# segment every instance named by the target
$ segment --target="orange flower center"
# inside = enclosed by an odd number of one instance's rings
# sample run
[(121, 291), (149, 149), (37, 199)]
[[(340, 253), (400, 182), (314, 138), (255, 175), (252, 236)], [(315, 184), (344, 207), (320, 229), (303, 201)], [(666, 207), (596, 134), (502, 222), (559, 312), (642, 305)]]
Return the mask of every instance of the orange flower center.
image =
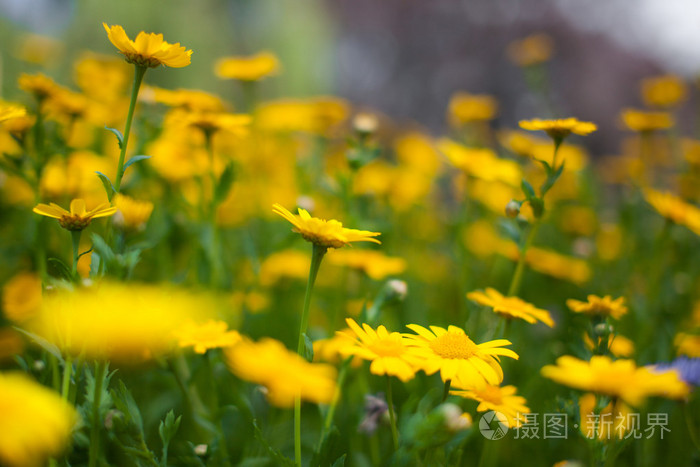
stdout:
[(432, 350), (441, 357), (451, 359), (467, 359), (474, 356), (478, 353), (478, 348), (476, 344), (464, 334), (449, 332), (431, 341), (429, 345)]

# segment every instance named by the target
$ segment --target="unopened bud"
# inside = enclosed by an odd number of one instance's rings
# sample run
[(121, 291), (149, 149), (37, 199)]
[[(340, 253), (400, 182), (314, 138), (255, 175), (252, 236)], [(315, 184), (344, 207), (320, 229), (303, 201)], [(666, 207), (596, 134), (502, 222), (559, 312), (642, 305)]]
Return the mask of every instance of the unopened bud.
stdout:
[(507, 217), (511, 218), (515, 218), (520, 214), (520, 210), (521, 204), (514, 200), (510, 200), (512, 201), (508, 202), (505, 208), (505, 212)]
[(206, 444), (199, 444), (194, 447), (194, 452), (197, 456), (201, 457), (206, 456), (206, 455), (208, 451), (208, 445)]
[(404, 300), (408, 292), (407, 288), (407, 284), (405, 281), (397, 279), (393, 279), (387, 282), (387, 288), (390, 294), (390, 299), (395, 299), (400, 301)]
[(296, 202), (297, 206), (310, 212), (314, 210), (315, 206), (315, 202), (312, 197), (304, 195), (300, 195), (297, 199)]
[(374, 133), (377, 129), (379, 124), (377, 117), (373, 114), (362, 112), (364, 113), (358, 113), (354, 118), (352, 123), (355, 130), (362, 135), (366, 135)]
[(454, 432), (465, 430), (472, 426), (472, 419), (469, 413), (463, 413), (461, 409), (455, 404), (449, 403), (445, 403), (438, 407), (438, 409), (442, 414), (444, 418), (446, 427), (449, 431)]

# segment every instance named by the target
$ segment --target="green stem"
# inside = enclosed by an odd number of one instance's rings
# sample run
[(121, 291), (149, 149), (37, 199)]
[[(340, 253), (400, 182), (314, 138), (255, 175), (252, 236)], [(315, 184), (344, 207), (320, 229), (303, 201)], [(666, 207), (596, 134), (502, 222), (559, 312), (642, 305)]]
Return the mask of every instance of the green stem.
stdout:
[(442, 401), (444, 403), (447, 399), (449, 395), (451, 384), (451, 379), (449, 379), (445, 381), (444, 386)]
[[(306, 331), (308, 327), (310, 304), (313, 288), (320, 265), (328, 248), (314, 243), (313, 248), (311, 262), (307, 284), (304, 301), (298, 340), (297, 353), (305, 359), (305, 351), (306, 345), (305, 341)], [(295, 398), (294, 415), (295, 456), (295, 462), (297, 466), (301, 467), (301, 400), (299, 395)]]
[(700, 439), (697, 432), (695, 425), (692, 418), (692, 412), (690, 408), (690, 402), (686, 401), (683, 405), (684, 405), (683, 411), (685, 416), (686, 423), (691, 440), (696, 450), (696, 451), (700, 452)]
[(345, 359), (342, 364), (338, 375), (337, 386), (337, 390), (334, 395), (325, 417), (323, 426), (319, 442), (319, 451), (321, 447), (325, 437), (331, 427), (337, 406), (350, 363), (354, 357), (351, 356)]
[(507, 296), (514, 296), (518, 294), (520, 287), (524, 270), (526, 259), (526, 252), (533, 242), (540, 223), (538, 219), (531, 227), (525, 242), (520, 249), (518, 262), (507, 293)]
[(123, 175), (125, 158), (132, 122), (135, 107), (141, 83), (148, 68), (144, 66), (135, 65), (135, 70), (130, 104), (129, 106), (123, 139), (120, 152), (118, 165), (114, 188), (117, 194), (120, 192), (121, 182)]
[(77, 277), (77, 270), (79, 255), (79, 245), (82, 232), (81, 230), (71, 231), (72, 247), (73, 258), (72, 267), (72, 274), (74, 281)]
[(387, 398), (388, 410), (390, 418), (390, 424), (391, 428), (394, 451), (398, 450), (399, 443), (398, 440), (398, 433), (396, 423), (396, 417), (393, 405), (393, 400), (391, 380), (389, 376), (386, 374), (387, 388)]
[[(205, 247), (209, 253), (212, 269), (210, 281), (211, 285), (217, 288), (222, 286), (223, 268), (221, 250), (221, 242), (216, 222), (217, 198), (216, 200), (217, 180), (214, 164), (214, 154), (212, 142), (213, 131), (204, 131), (205, 139), (205, 147), (209, 157), (209, 173), (211, 185), (211, 200), (207, 215), (209, 224), (211, 231), (211, 236), (209, 239), (211, 244)], [(202, 191), (202, 198), (201, 202), (204, 203), (204, 191)]]
[(95, 381), (92, 412), (92, 421), (89, 452), (89, 467), (95, 467), (97, 466), (100, 449), (100, 433), (101, 423), (100, 410), (102, 390), (102, 385), (105, 378), (106, 367), (106, 363), (102, 362), (96, 362), (95, 367)]
[(72, 369), (72, 357), (68, 354), (65, 359), (61, 390), (61, 396), (63, 400), (68, 400), (68, 399)]

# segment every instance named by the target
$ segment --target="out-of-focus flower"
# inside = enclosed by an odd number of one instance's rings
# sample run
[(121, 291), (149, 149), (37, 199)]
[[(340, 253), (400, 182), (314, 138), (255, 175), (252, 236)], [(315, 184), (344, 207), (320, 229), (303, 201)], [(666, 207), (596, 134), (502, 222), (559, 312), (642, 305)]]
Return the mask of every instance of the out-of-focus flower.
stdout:
[(175, 335), (178, 340), (178, 345), (183, 348), (189, 347), (193, 347), (195, 353), (203, 354), (210, 349), (231, 347), (237, 343), (242, 339), (241, 335), (235, 330), (228, 330), (228, 325), (225, 321), (210, 320), (200, 324), (196, 323), (188, 323), (184, 324), (174, 332)]
[(621, 440), (627, 431), (636, 427), (629, 426), (631, 418), (629, 416), (632, 412), (631, 408), (619, 400), (613, 408), (613, 402), (611, 402), (601, 410), (596, 408), (597, 402), (595, 394), (587, 393), (579, 398), (578, 402), (580, 411), (580, 430), (584, 437), (591, 439), (597, 439), (601, 441), (610, 441), (614, 436)]
[(624, 237), (621, 227), (617, 224), (606, 223), (601, 225), (595, 241), (599, 259), (606, 261), (611, 261), (618, 258), (622, 249)]
[[(556, 252), (536, 247), (530, 247), (526, 253), (526, 264), (532, 269), (543, 274), (570, 281), (576, 284), (585, 284), (590, 278), (592, 273), (588, 264), (582, 259), (563, 255)], [(517, 259), (518, 255), (517, 248), (511, 250), (505, 254), (513, 259)], [(511, 248), (516, 246), (511, 244)]]
[(143, 229), (153, 210), (154, 206), (150, 201), (145, 201), (137, 200), (122, 194), (117, 194), (114, 199), (114, 203), (117, 210), (114, 216), (114, 221), (115, 225), (128, 229), (139, 230)]
[(517, 389), (515, 386), (482, 385), (469, 389), (450, 390), (450, 393), (462, 397), (475, 400), (481, 403), (477, 407), (477, 411), (484, 412), (491, 410), (499, 412), (505, 415), (508, 422), (508, 426), (512, 428), (521, 426), (522, 422), (522, 414), (530, 413), (530, 409), (526, 405), (526, 398), (516, 395)]
[[(626, 357), (628, 358), (632, 356), (634, 352), (634, 343), (629, 339), (624, 336), (617, 334), (609, 334), (607, 340), (607, 349), (614, 357)], [(585, 333), (583, 337), (585, 346), (590, 350), (593, 351), (596, 346), (588, 333)], [(600, 345), (603, 338), (599, 336), (598, 340)]]
[(53, 80), (45, 75), (40, 73), (33, 75), (22, 73), (18, 79), (18, 85), (20, 89), (33, 95), (37, 100), (41, 101), (47, 97), (51, 96), (59, 87)]
[(362, 135), (369, 135), (374, 133), (378, 130), (379, 126), (379, 119), (377, 115), (373, 113), (365, 112), (359, 112), (352, 118), (352, 123), (353, 129), (357, 132)]
[(592, 235), (596, 231), (597, 223), (596, 214), (594, 210), (586, 206), (567, 206), (562, 209), (558, 224), (562, 231), (587, 237)]
[(507, 54), (510, 60), (518, 66), (525, 67), (535, 65), (546, 62), (550, 59), (553, 52), (554, 45), (551, 37), (544, 33), (536, 33), (519, 40), (511, 42), (507, 49)]
[(32, 318), (40, 310), (42, 302), (42, 286), (41, 279), (34, 273), (23, 272), (16, 275), (9, 280), (3, 287), (2, 305), (5, 316), (13, 322), (22, 323)]
[(613, 361), (608, 356), (593, 356), (589, 362), (581, 360), (571, 356), (563, 356), (557, 359), (556, 365), (548, 365), (542, 368), (541, 372), (543, 376), (564, 385), (574, 388), (619, 398), (632, 406), (639, 406), (648, 396), (659, 396), (675, 399), (684, 397), (689, 393), (689, 389), (674, 370), (661, 373), (652, 371), (644, 367), (638, 368), (634, 361), (625, 359)]
[(389, 276), (401, 274), (405, 271), (407, 266), (406, 262), (403, 258), (395, 257), (389, 257), (378, 251), (370, 250), (341, 250), (328, 256), (328, 261), (335, 265), (345, 266), (362, 271), (375, 280), (381, 280)]
[(21, 355), (24, 350), (24, 341), (19, 332), (13, 328), (7, 327), (0, 327), (0, 362), (12, 359), (18, 355)]
[(562, 140), (572, 133), (585, 136), (597, 130), (597, 126), (593, 123), (580, 121), (576, 118), (572, 118), (549, 120), (543, 120), (539, 119), (525, 120), (519, 122), (519, 126), (525, 130), (534, 131), (545, 131), (553, 140), (558, 141)]
[(517, 297), (506, 297), (493, 288), (486, 288), (485, 292), (477, 291), (471, 292), (467, 294), (467, 298), (479, 304), (492, 308), (494, 312), (506, 318), (519, 318), (533, 324), (539, 321), (551, 327), (555, 326), (551, 316), (547, 310), (537, 308), (533, 305), (524, 301)]
[(685, 202), (678, 197), (668, 192), (660, 192), (649, 188), (644, 190), (644, 196), (648, 203), (661, 215), (677, 224), (683, 225), (698, 235), (700, 235), (700, 208)]
[(260, 267), (260, 283), (264, 286), (269, 286), (273, 285), (283, 278), (287, 277), (300, 280), (305, 280), (308, 276), (310, 265), (310, 257), (307, 253), (296, 250), (284, 250), (272, 254), (263, 261)]
[(336, 220), (325, 220), (313, 217), (305, 210), (300, 208), (298, 210), (299, 214), (295, 215), (290, 212), (279, 204), (273, 205), (273, 212), (280, 215), (294, 225), (294, 231), (302, 235), (305, 240), (325, 248), (340, 248), (353, 242), (371, 242), (379, 244), (381, 242), (373, 237), (381, 235), (380, 233), (368, 231), (344, 228), (340, 222)]
[(191, 112), (222, 112), (224, 109), (224, 103), (218, 96), (204, 91), (192, 89), (181, 89), (171, 90), (155, 87), (144, 87), (139, 97), (142, 101), (161, 103), (171, 107), (182, 108)]
[[(130, 81), (130, 66), (117, 57), (99, 55), (89, 52), (82, 55), (76, 62), (74, 66), (74, 76), (76, 84), (85, 95), (100, 102), (112, 105), (116, 104), (125, 97)], [(112, 111), (116, 110), (112, 107)]]
[(26, 34), (21, 37), (20, 42), (15, 50), (15, 56), (21, 60), (30, 63), (38, 65), (47, 66), (54, 63), (62, 54), (64, 50), (63, 44), (58, 40), (48, 36), (33, 34)]
[(309, 363), (297, 354), (287, 350), (281, 342), (268, 338), (263, 338), (258, 343), (245, 339), (234, 346), (225, 350), (227, 361), (231, 371), (241, 379), (263, 385), (267, 388), (267, 397), (271, 404), (285, 408), (293, 406), (296, 397), (317, 403), (330, 403), (336, 391), (336, 369), (331, 365)]
[[(326, 362), (336, 364), (346, 357), (342, 354), (342, 349), (346, 348), (349, 343), (348, 336), (353, 334), (352, 333), (351, 329), (347, 328), (336, 333), (335, 335), (328, 338), (313, 341), (314, 361)], [(357, 356), (352, 359), (352, 366), (356, 368), (360, 366), (363, 360)]]
[(160, 65), (176, 68), (188, 66), (191, 62), (192, 51), (182, 47), (179, 43), (171, 44), (163, 40), (162, 34), (140, 32), (134, 42), (127, 36), (122, 26), (117, 25), (109, 26), (103, 22), (103, 26), (108, 35), (110, 42), (124, 55), (127, 62), (140, 66), (147, 67), (156, 67)]
[(609, 316), (618, 320), (629, 311), (625, 304), (625, 297), (620, 297), (614, 300), (608, 295), (601, 297), (594, 295), (588, 295), (586, 303), (578, 300), (570, 299), (566, 301), (567, 306), (574, 312), (579, 313), (584, 313), (590, 316), (600, 316), (605, 317)]
[(412, 324), (406, 326), (417, 334), (405, 334), (410, 346), (414, 347), (413, 353), (420, 358), (419, 367), (429, 375), (439, 371), (443, 382), (451, 381), (458, 387), (466, 388), (482, 384), (498, 385), (503, 379), (503, 373), (497, 357), (502, 356), (518, 359), (518, 355), (513, 351), (503, 347), (512, 343), (505, 339), (499, 339), (477, 344), (470, 339), (462, 329), (455, 326), (450, 326), (446, 329), (436, 326), (430, 326), (430, 330), (418, 325)]
[(253, 314), (260, 313), (269, 307), (270, 301), (269, 296), (258, 291), (253, 291), (246, 292), (240, 291), (232, 293), (231, 301), (236, 309), (244, 308), (247, 311)]
[(85, 353), (86, 358), (119, 360), (125, 363), (142, 360), (171, 350), (176, 346), (175, 331), (186, 323), (203, 321), (223, 307), (219, 298), (203, 293), (189, 291), (166, 286), (102, 282), (91, 286), (74, 289), (58, 289), (44, 296), (41, 312), (29, 325), (30, 330), (50, 341), (66, 352), (74, 354)]
[(22, 373), (0, 373), (0, 446), (0, 460), (4, 466), (20, 467), (44, 465), (49, 458), (59, 456), (71, 440), (72, 429), (78, 420), (78, 415), (74, 408), (57, 394), (35, 382)]
[(441, 412), (444, 418), (446, 428), (451, 432), (456, 432), (470, 429), (473, 423), (471, 415), (466, 412), (464, 412), (455, 404), (447, 402), (440, 405), (435, 409)]
[(261, 52), (251, 56), (238, 56), (221, 58), (217, 63), (215, 67), (215, 73), (219, 78), (226, 79), (235, 79), (243, 81), (258, 81), (269, 76), (276, 74), (279, 70), (280, 66), (278, 58), (270, 52)]
[(654, 365), (651, 368), (655, 371), (664, 371), (673, 370), (677, 371), (683, 381), (690, 385), (696, 387), (700, 386), (700, 358), (697, 357), (693, 358), (689, 358), (686, 356), (681, 356), (669, 363), (665, 363)]
[(349, 114), (349, 104), (344, 100), (333, 97), (318, 97), (306, 100), (286, 99), (266, 102), (256, 108), (255, 117), (256, 127), (266, 131), (275, 132), (305, 132), (325, 135), (345, 121)]
[(677, 347), (677, 354), (700, 359), (700, 335), (685, 333), (678, 333), (674, 340), (674, 345)]
[(680, 77), (672, 75), (666, 75), (657, 77), (644, 79), (641, 84), (641, 93), (645, 104), (652, 107), (667, 108), (675, 106), (684, 100), (687, 95), (687, 90), (685, 85)]
[(474, 122), (480, 122), (492, 120), (496, 116), (498, 109), (498, 104), (495, 98), (489, 95), (476, 95), (463, 92), (456, 92), (450, 99), (448, 110), (448, 119), (451, 125), (457, 127)]
[(26, 116), (26, 109), (22, 106), (15, 104), (0, 101), (0, 123), (6, 122), (6, 121)]
[(79, 231), (84, 229), (89, 226), (93, 218), (105, 217), (113, 215), (117, 211), (117, 207), (111, 207), (106, 202), (89, 211), (86, 210), (85, 200), (79, 199), (73, 199), (70, 205), (70, 212), (53, 203), (47, 204), (38, 204), (32, 211), (38, 214), (58, 219), (59, 225), (63, 228), (72, 231)]
[(655, 112), (632, 109), (625, 109), (621, 114), (622, 121), (629, 130), (640, 132), (647, 132), (666, 129), (674, 125), (673, 117), (669, 113), (663, 112)]
[(365, 414), (358, 426), (358, 431), (369, 435), (373, 434), (377, 429), (381, 420), (388, 412), (388, 405), (383, 394), (380, 393), (376, 396), (369, 394), (365, 394), (364, 414)]
[(514, 187), (519, 187), (522, 177), (522, 172), (519, 165), (513, 161), (499, 158), (492, 150), (485, 148), (472, 148), (466, 147), (448, 139), (441, 139), (438, 143), (438, 149), (446, 155), (451, 164), (472, 176), (487, 181), (500, 181)]
[(346, 321), (352, 333), (348, 332), (341, 332), (341, 335), (346, 337), (346, 346), (340, 349), (341, 354), (347, 356), (354, 355), (365, 360), (371, 361), (370, 370), (371, 374), (395, 376), (405, 383), (413, 378), (417, 370), (416, 365), (416, 358), (409, 350), (406, 339), (399, 332), (389, 332), (382, 324), (375, 330), (365, 323), (360, 327), (352, 318), (347, 318)]
[(169, 114), (167, 124), (171, 129), (180, 126), (187, 126), (201, 130), (206, 135), (210, 135), (219, 131), (225, 131), (240, 136), (245, 136), (248, 132), (248, 128), (251, 122), (251, 116), (244, 114), (232, 114), (223, 112), (201, 111), (196, 111), (186, 112), (174, 110)]

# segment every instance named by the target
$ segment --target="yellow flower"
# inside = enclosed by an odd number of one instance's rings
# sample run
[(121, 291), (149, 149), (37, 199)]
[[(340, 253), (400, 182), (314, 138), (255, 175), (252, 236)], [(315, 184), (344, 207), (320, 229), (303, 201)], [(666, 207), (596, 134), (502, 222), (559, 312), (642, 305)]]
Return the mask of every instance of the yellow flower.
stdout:
[[(534, 270), (541, 273), (562, 279), (567, 280), (579, 285), (585, 283), (589, 280), (592, 273), (590, 268), (586, 262), (582, 259), (563, 255), (556, 252), (536, 247), (530, 247), (526, 253), (526, 263)], [(518, 257), (518, 252), (515, 245), (511, 244), (512, 249), (505, 254), (516, 261)]]
[(479, 344), (474, 343), (466, 334), (463, 329), (451, 325), (446, 329), (436, 326), (430, 326), (430, 330), (418, 325), (413, 324), (406, 326), (418, 335), (406, 334), (410, 346), (414, 347), (413, 352), (421, 359), (419, 367), (429, 375), (440, 371), (441, 377), (444, 382), (451, 381), (459, 388), (473, 387), (480, 384), (486, 384), (499, 385), (503, 379), (503, 374), (499, 361), (499, 356), (506, 356), (511, 358), (518, 359), (518, 355), (513, 351), (502, 347), (512, 343), (505, 339), (498, 339)]
[(561, 140), (573, 133), (580, 135), (587, 135), (597, 130), (597, 126), (593, 123), (580, 121), (576, 118), (571, 118), (551, 120), (543, 120), (539, 119), (525, 120), (519, 122), (519, 126), (525, 130), (534, 131), (544, 131), (554, 140)]
[(58, 219), (59, 225), (64, 228), (71, 231), (77, 231), (82, 230), (89, 226), (93, 218), (105, 217), (113, 215), (117, 211), (117, 207), (111, 207), (106, 202), (89, 211), (86, 210), (85, 200), (80, 199), (73, 199), (70, 205), (70, 212), (53, 203), (47, 204), (38, 204), (33, 210), (35, 213), (49, 217)]
[(326, 364), (314, 364), (308, 362), (298, 355), (286, 349), (281, 342), (268, 338), (263, 338), (257, 343), (246, 339), (225, 350), (227, 360), (230, 370), (241, 379), (263, 385), (267, 388), (267, 397), (271, 404), (284, 408), (292, 407), (296, 397), (316, 403), (327, 403), (331, 401), (336, 391), (336, 371), (333, 366)]
[(520, 318), (532, 324), (539, 320), (550, 327), (554, 327), (554, 322), (547, 310), (537, 308), (531, 304), (524, 301), (517, 297), (506, 297), (493, 288), (487, 288), (485, 292), (475, 291), (467, 294), (467, 298), (481, 305), (491, 307), (493, 311), (507, 318)]
[(677, 348), (678, 355), (685, 355), (692, 358), (700, 358), (700, 335), (696, 335), (687, 333), (678, 333), (674, 340), (674, 344)]
[[(313, 342), (314, 357), (314, 361), (326, 362), (333, 364), (340, 363), (345, 357), (342, 352), (344, 348), (348, 348), (349, 340), (348, 336), (353, 336), (351, 329), (347, 328), (339, 331), (332, 337), (317, 340)], [(360, 357), (354, 356), (350, 364), (354, 368), (361, 366), (362, 360)]]
[(42, 302), (42, 285), (41, 280), (36, 274), (25, 272), (16, 275), (9, 280), (3, 287), (2, 307), (4, 311), (5, 316), (12, 321), (21, 323), (30, 319), (39, 312)]
[(553, 51), (553, 41), (551, 37), (544, 33), (537, 33), (511, 43), (507, 49), (507, 55), (513, 63), (522, 67), (530, 66), (542, 63), (549, 60)]
[(308, 276), (310, 265), (310, 258), (307, 253), (296, 250), (284, 250), (270, 255), (261, 263), (259, 276), (261, 285), (265, 286), (269, 286), (273, 285), (283, 278), (287, 277), (300, 280), (305, 280)]
[(150, 86), (145, 86), (138, 98), (144, 101), (161, 103), (171, 107), (180, 107), (193, 112), (220, 112), (224, 110), (224, 106), (223, 102), (219, 97), (204, 91), (191, 89), (181, 89), (171, 90)]
[(336, 127), (346, 119), (349, 113), (349, 104), (344, 100), (332, 97), (318, 97), (306, 100), (286, 99), (266, 102), (256, 108), (256, 125), (263, 130), (275, 132), (286, 132), (299, 131), (325, 135), (331, 129)]
[(580, 429), (582, 434), (588, 439), (592, 439), (596, 438), (601, 441), (609, 441), (615, 436), (621, 440), (627, 431), (636, 427), (628, 426), (631, 420), (629, 416), (632, 412), (631, 408), (619, 400), (613, 408), (613, 401), (601, 410), (596, 410), (597, 401), (595, 394), (587, 393), (579, 398), (578, 404), (580, 411)]
[(183, 348), (188, 347), (193, 347), (195, 352), (199, 354), (204, 354), (209, 349), (230, 347), (239, 342), (242, 338), (240, 334), (235, 330), (229, 331), (227, 322), (221, 321), (210, 320), (201, 324), (193, 323), (187, 323), (175, 331), (175, 335), (178, 340), (178, 345)]
[(364, 322), (362, 329), (352, 318), (347, 318), (346, 321), (352, 332), (338, 332), (346, 338), (346, 346), (340, 349), (340, 353), (345, 356), (354, 355), (371, 362), (370, 369), (371, 374), (394, 376), (405, 382), (413, 379), (417, 370), (417, 359), (411, 352), (404, 337), (399, 332), (389, 332), (382, 324), (375, 330)]
[(114, 217), (114, 224), (123, 227), (127, 229), (142, 230), (150, 217), (154, 207), (153, 202), (137, 200), (122, 194), (117, 194), (114, 199), (114, 203), (117, 210)]
[(406, 262), (403, 258), (387, 256), (380, 252), (372, 250), (343, 250), (334, 253), (328, 257), (328, 261), (336, 265), (347, 266), (364, 272), (371, 278), (375, 280), (381, 280), (389, 276), (401, 274), (405, 271), (407, 266)]
[(584, 313), (591, 316), (601, 316), (605, 317), (609, 316), (615, 319), (619, 319), (629, 311), (624, 304), (626, 298), (620, 297), (614, 300), (608, 295), (601, 298), (595, 295), (588, 295), (586, 302), (570, 299), (566, 301), (567, 306), (574, 312), (579, 313)]
[(236, 79), (244, 81), (257, 81), (277, 73), (280, 67), (279, 62), (276, 56), (269, 52), (262, 52), (251, 56), (244, 56), (224, 57), (217, 62), (215, 69), (216, 76), (223, 79)]
[(674, 125), (673, 117), (668, 113), (664, 112), (654, 112), (632, 109), (625, 109), (621, 115), (622, 120), (625, 126), (632, 131), (643, 132), (666, 129)]
[(40, 73), (33, 75), (22, 73), (18, 79), (18, 85), (20, 89), (34, 95), (39, 101), (54, 94), (59, 87), (53, 80), (45, 75)]
[(35, 382), (22, 373), (0, 373), (0, 446), (0, 464), (19, 467), (45, 465), (48, 458), (59, 456), (70, 441), (73, 428), (79, 418), (74, 408), (57, 394)]
[(134, 41), (130, 40), (126, 34), (122, 26), (117, 25), (109, 26), (103, 22), (104, 27), (109, 39), (116, 48), (124, 55), (127, 62), (140, 66), (147, 67), (156, 67), (162, 64), (169, 67), (178, 68), (188, 66), (191, 62), (192, 51), (182, 47), (179, 43), (171, 44), (163, 40), (162, 34), (140, 32)]
[(171, 351), (176, 345), (175, 332), (185, 323), (200, 322), (223, 306), (217, 297), (166, 286), (102, 282), (91, 286), (75, 289), (58, 289), (44, 296), (41, 312), (34, 321), (30, 322), (30, 330), (42, 336), (66, 352), (77, 354), (84, 352), (87, 358), (118, 360), (125, 363), (138, 361)]
[(680, 77), (672, 75), (666, 75), (657, 77), (644, 79), (641, 84), (641, 90), (643, 99), (645, 104), (654, 107), (666, 108), (671, 107), (679, 103), (685, 99), (687, 95), (687, 88)]
[(307, 211), (301, 208), (298, 209), (299, 214), (295, 215), (290, 212), (279, 204), (275, 204), (272, 211), (283, 217), (295, 226), (293, 231), (300, 233), (305, 240), (326, 248), (340, 248), (352, 242), (371, 242), (379, 244), (381, 242), (373, 237), (381, 235), (380, 233), (368, 231), (344, 228), (341, 222), (334, 220), (327, 220), (311, 217)]
[(450, 99), (448, 111), (448, 116), (450, 123), (454, 126), (458, 126), (474, 122), (485, 121), (493, 119), (496, 115), (498, 108), (497, 100), (493, 97), (488, 95), (474, 95), (464, 92), (456, 92)]
[(522, 179), (522, 171), (519, 165), (514, 161), (499, 158), (493, 150), (486, 148), (473, 148), (467, 147), (448, 139), (444, 138), (438, 141), (438, 149), (446, 155), (451, 164), (472, 176), (489, 182), (498, 181), (514, 187), (519, 187)]
[(482, 412), (493, 410), (501, 413), (506, 416), (509, 427), (517, 427), (521, 426), (521, 414), (530, 413), (530, 409), (526, 405), (526, 398), (516, 395), (517, 389), (514, 385), (501, 387), (494, 385), (485, 385), (466, 390), (453, 390), (449, 393), (478, 401), (477, 411)]
[(75, 81), (84, 94), (100, 102), (112, 104), (117, 104), (124, 98), (130, 82), (131, 67), (118, 57), (99, 55), (89, 52), (82, 54), (74, 66)]
[[(607, 340), (608, 342), (607, 347), (611, 354), (617, 357), (631, 357), (634, 352), (634, 343), (629, 339), (621, 335), (616, 335), (610, 334)], [(585, 346), (591, 351), (593, 351), (595, 347), (594, 343), (588, 333), (584, 333), (583, 337)], [(603, 341), (600, 336), (598, 339), (599, 343)]]
[(673, 399), (685, 397), (689, 392), (689, 387), (679, 377), (678, 373), (674, 370), (663, 372), (656, 372), (644, 367), (638, 368), (634, 361), (625, 359), (613, 361), (608, 356), (593, 356), (589, 363), (571, 356), (563, 356), (557, 359), (556, 365), (548, 365), (542, 368), (541, 373), (544, 377), (551, 379), (558, 383), (574, 388), (618, 398), (633, 406), (639, 406), (648, 396), (660, 396)]
[(644, 196), (647, 202), (661, 215), (677, 224), (685, 226), (698, 235), (700, 235), (700, 209), (695, 206), (685, 202), (680, 198), (668, 192), (661, 192), (651, 189), (644, 189)]
[(26, 114), (26, 109), (22, 106), (10, 103), (4, 102), (0, 102), (0, 123), (17, 118), (24, 117)]
[(199, 129), (206, 134), (211, 134), (218, 131), (226, 131), (241, 136), (246, 135), (249, 126), (251, 122), (251, 116), (244, 114), (233, 114), (221, 112), (201, 111), (194, 111), (176, 116), (171, 123), (178, 123)]

